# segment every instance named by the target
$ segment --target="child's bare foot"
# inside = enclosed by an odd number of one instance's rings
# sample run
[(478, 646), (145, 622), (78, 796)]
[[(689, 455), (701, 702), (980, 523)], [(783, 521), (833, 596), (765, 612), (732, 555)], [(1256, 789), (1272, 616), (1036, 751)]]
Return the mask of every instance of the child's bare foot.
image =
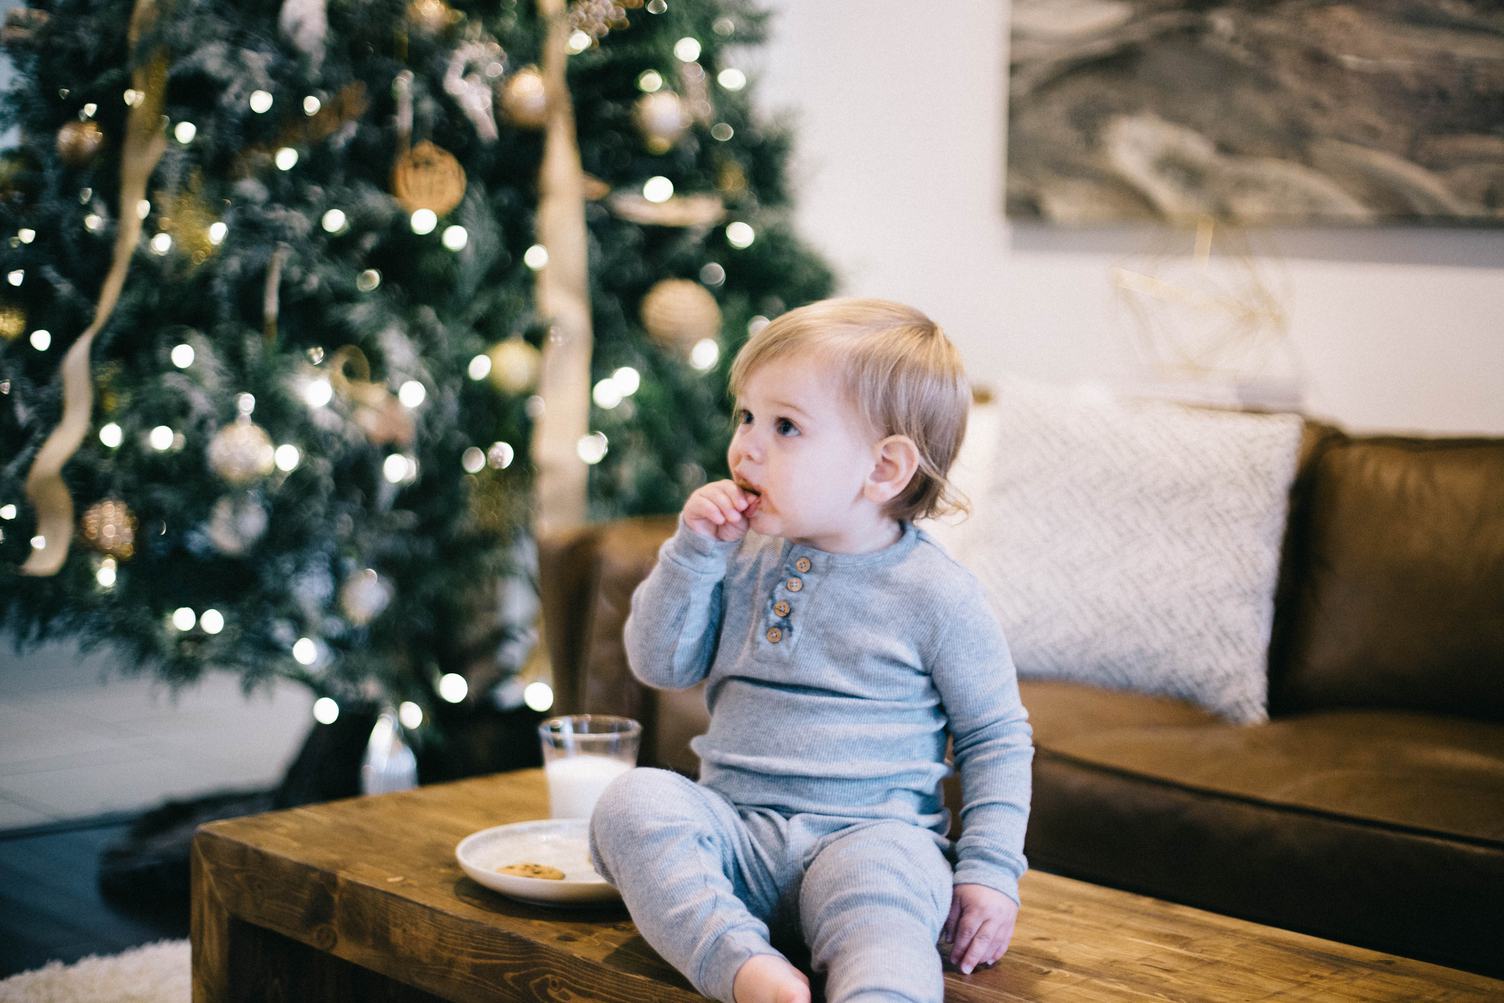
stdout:
[(735, 1003), (811, 1003), (811, 992), (808, 978), (788, 961), (776, 955), (763, 954), (753, 956), (744, 963), (735, 975), (733, 989)]

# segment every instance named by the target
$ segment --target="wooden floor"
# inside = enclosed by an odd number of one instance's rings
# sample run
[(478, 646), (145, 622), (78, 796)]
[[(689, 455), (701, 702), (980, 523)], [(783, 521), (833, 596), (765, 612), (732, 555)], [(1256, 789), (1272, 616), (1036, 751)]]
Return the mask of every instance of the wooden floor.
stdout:
[(133, 817), (129, 815), (116, 815), (0, 833), (0, 978), (36, 968), (54, 959), (69, 963), (91, 954), (111, 954), (160, 939), (188, 936), (187, 901), (180, 909), (166, 908), (153, 913), (136, 912), (104, 899), (97, 885), (101, 850), (125, 836)]

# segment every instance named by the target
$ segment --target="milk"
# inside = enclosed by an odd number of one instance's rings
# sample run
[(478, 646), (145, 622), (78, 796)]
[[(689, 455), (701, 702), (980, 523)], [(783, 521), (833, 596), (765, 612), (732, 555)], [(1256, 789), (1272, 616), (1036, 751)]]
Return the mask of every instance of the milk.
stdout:
[(617, 758), (586, 754), (578, 754), (554, 759), (546, 763), (545, 769), (549, 792), (551, 816), (555, 818), (589, 818), (601, 793), (613, 779), (632, 768), (630, 763)]

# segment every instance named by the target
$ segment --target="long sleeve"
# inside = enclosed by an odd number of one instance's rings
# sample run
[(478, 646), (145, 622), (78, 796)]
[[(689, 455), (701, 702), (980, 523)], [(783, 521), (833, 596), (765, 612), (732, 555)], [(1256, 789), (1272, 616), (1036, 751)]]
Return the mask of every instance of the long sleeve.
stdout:
[(962, 781), (962, 833), (957, 845), (956, 883), (981, 883), (1019, 900), (1018, 882), (1027, 867), (1023, 846), (1031, 796), (1032, 732), (1019, 696), (1016, 674), (1005, 638), (990, 609), (979, 595), (958, 605), (938, 645), (932, 674), (949, 718), (955, 761)]
[(715, 657), (722, 618), (722, 585), (730, 555), (739, 544), (714, 540), (688, 529), (681, 520), (676, 533), (661, 546), (655, 568), (633, 593), (630, 613), (625, 625), (624, 638), (629, 665), (636, 677), (648, 686), (666, 689), (686, 689), (705, 677)]

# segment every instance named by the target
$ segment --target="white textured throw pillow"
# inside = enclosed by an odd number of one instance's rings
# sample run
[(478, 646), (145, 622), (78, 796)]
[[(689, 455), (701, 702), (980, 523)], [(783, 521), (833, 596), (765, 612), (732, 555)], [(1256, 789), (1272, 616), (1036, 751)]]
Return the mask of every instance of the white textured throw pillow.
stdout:
[(992, 595), (1021, 676), (1067, 680), (1186, 699), (1240, 724), (1267, 721), (1267, 657), (1281, 547), (1302, 429), (1300, 416), (1219, 412), (1160, 402), (1117, 402), (1009, 379), (999, 390), (996, 450), (990, 491), (977, 501), (965, 559)]

